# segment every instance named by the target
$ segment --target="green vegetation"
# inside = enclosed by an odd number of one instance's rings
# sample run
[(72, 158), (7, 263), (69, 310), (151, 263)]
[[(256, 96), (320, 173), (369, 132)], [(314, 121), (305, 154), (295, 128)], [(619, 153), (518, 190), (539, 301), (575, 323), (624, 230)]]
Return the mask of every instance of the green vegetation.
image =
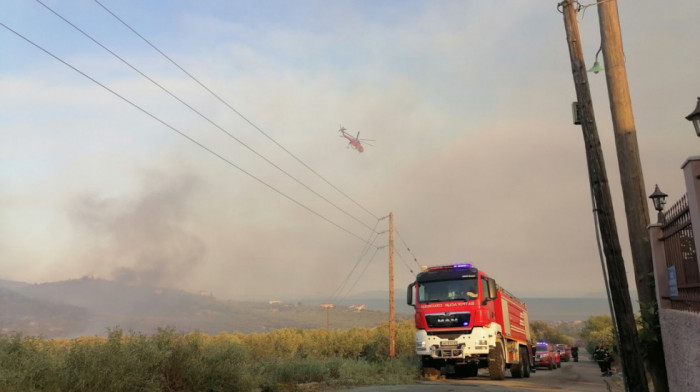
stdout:
[[(108, 330), (108, 337), (82, 337), (74, 339), (53, 339), (24, 336), (20, 334), (0, 335), (0, 391), (15, 392), (46, 391), (50, 392), (183, 391), (257, 391), (262, 392), (319, 391), (357, 385), (408, 384), (418, 381), (420, 364), (414, 352), (414, 329), (412, 321), (401, 321), (396, 326), (396, 359), (388, 359), (388, 323), (372, 328), (324, 329), (285, 328), (263, 333), (221, 333), (214, 335), (199, 333), (178, 333), (172, 328), (160, 329), (149, 335), (134, 332), (126, 333), (119, 328)], [(587, 350), (591, 353), (597, 343), (602, 342), (613, 348), (612, 326), (610, 316), (592, 316), (583, 323), (549, 323), (535, 320), (531, 325), (534, 340), (571, 344), (578, 339), (585, 341)]]
[(573, 328), (565, 326), (567, 324), (562, 324), (558, 327), (543, 321), (535, 321), (530, 324), (532, 336), (534, 341), (544, 341), (553, 344), (565, 344), (572, 345), (575, 341), (574, 337), (566, 335), (563, 331), (571, 332)]
[(614, 353), (614, 340), (612, 320), (610, 316), (600, 315), (598, 316), (591, 316), (584, 322), (584, 326), (581, 332), (581, 339), (586, 342), (585, 348), (589, 353), (593, 353), (597, 344), (602, 343), (610, 350)]
[(413, 351), (413, 327), (411, 322), (397, 323), (396, 359), (388, 359), (387, 345), (388, 324), (371, 329), (357, 328), (346, 330), (320, 330), (282, 329), (262, 334), (224, 333), (212, 336), (199, 333), (179, 334), (172, 329), (161, 329), (151, 335), (132, 333), (126, 334), (120, 329), (110, 330), (107, 338), (85, 337), (74, 339), (47, 339), (18, 335), (0, 335), (0, 390), (9, 392), (50, 391), (90, 392), (133, 391), (249, 391), (276, 392), (297, 390), (298, 385), (312, 383), (305, 390), (331, 389), (335, 386), (413, 383), (419, 376), (419, 366)]

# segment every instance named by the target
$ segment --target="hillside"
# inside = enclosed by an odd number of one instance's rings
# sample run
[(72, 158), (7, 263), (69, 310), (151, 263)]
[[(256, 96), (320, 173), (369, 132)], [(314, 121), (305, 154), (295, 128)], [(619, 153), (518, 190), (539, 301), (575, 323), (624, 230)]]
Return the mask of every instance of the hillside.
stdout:
[[(261, 332), (282, 328), (323, 328), (328, 323), (333, 328), (372, 327), (388, 320), (387, 312), (367, 310), (358, 312), (345, 307), (337, 307), (327, 311), (317, 306), (304, 306), (300, 304), (221, 301), (210, 295), (203, 296), (176, 290), (141, 286), (128, 286), (117, 282), (84, 277), (80, 279), (39, 284), (25, 284), (0, 280), (0, 333), (20, 332), (27, 335), (43, 335), (47, 337), (73, 337), (83, 335), (105, 335), (108, 329), (116, 327), (148, 334), (160, 327), (173, 327), (180, 332), (199, 331), (209, 334), (224, 332)], [(398, 314), (397, 320), (410, 318), (409, 314)]]
[(51, 303), (46, 301), (29, 298), (6, 289), (0, 288), (0, 332), (5, 333), (12, 331), (20, 331), (26, 335), (62, 336), (80, 328), (87, 323), (88, 313), (84, 308), (68, 305)]
[[(327, 312), (319, 306), (322, 301), (318, 299), (293, 300), (272, 304), (259, 301), (239, 301), (221, 300), (209, 295), (204, 296), (177, 290), (123, 284), (118, 282), (86, 277), (80, 279), (38, 284), (31, 284), (0, 280), (0, 333), (20, 332), (26, 335), (42, 335), (48, 337), (72, 337), (84, 335), (106, 335), (108, 328), (119, 327), (127, 331), (150, 333), (161, 327), (173, 327), (179, 332), (199, 331), (209, 334), (238, 331), (243, 333), (260, 332), (283, 328), (325, 328), (328, 321), (331, 328), (373, 327), (388, 320), (388, 301), (384, 292), (363, 293), (339, 303)], [(608, 302), (602, 298), (523, 298), (530, 309), (530, 321), (539, 320), (550, 322), (584, 320), (592, 315), (609, 314)], [(406, 305), (401, 292), (396, 299), (397, 320), (411, 319), (413, 309)], [(366, 304), (368, 310), (357, 312), (348, 308), (349, 304)]]

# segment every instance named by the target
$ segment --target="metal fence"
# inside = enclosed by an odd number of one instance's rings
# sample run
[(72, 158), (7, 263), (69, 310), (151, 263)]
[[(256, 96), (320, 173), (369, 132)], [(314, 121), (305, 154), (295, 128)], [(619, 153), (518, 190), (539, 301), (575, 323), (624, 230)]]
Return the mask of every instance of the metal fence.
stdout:
[(664, 246), (669, 277), (675, 275), (676, 286), (670, 286), (671, 292), (669, 299), (673, 309), (700, 313), (700, 274), (692, 229), (692, 223), (686, 194), (662, 215), (664, 219), (662, 225)]

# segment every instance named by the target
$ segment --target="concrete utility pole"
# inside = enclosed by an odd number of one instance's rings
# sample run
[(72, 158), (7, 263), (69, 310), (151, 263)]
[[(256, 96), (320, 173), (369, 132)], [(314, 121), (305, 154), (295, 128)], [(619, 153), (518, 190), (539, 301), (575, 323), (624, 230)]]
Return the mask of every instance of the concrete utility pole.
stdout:
[(623, 369), (623, 377), (626, 389), (636, 392), (647, 392), (648, 388), (645, 371), (642, 360), (632, 305), (629, 293), (625, 268), (616, 227), (612, 202), (601, 146), (597, 130), (583, 54), (577, 19), (577, 2), (573, 0), (564, 0), (558, 4), (559, 10), (563, 13), (575, 87), (578, 103), (578, 113), (585, 143), (590, 185), (594, 194), (601, 237), (608, 270), (610, 293), (612, 298), (619, 335), (620, 344), (619, 351)]
[(650, 223), (645, 184), (642, 171), (623, 51), (617, 4), (616, 0), (598, 2), (598, 10), (602, 50), (620, 174), (633, 264), (635, 272), (635, 279), (642, 317), (646, 331), (645, 336), (650, 336), (654, 339), (644, 339), (641, 343), (646, 355), (648, 369), (651, 376), (655, 392), (668, 392), (668, 385), (662, 339), (658, 315), (654, 274), (648, 227)]
[(390, 212), (389, 217), (389, 358), (395, 358), (395, 306), (394, 283), (394, 229), (393, 212)]

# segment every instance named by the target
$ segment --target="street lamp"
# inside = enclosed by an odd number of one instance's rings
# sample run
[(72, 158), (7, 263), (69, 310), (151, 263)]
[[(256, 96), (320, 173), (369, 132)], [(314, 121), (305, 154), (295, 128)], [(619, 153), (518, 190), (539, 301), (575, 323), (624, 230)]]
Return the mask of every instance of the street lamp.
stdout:
[(698, 102), (696, 107), (694, 111), (687, 116), (685, 118), (693, 123), (697, 136), (699, 136), (700, 138), (700, 97), (698, 97)]
[(657, 220), (662, 223), (664, 219), (662, 212), (666, 203), (666, 198), (668, 195), (659, 190), (658, 184), (656, 183), (654, 192), (648, 197), (653, 201), (654, 208), (658, 211)]

